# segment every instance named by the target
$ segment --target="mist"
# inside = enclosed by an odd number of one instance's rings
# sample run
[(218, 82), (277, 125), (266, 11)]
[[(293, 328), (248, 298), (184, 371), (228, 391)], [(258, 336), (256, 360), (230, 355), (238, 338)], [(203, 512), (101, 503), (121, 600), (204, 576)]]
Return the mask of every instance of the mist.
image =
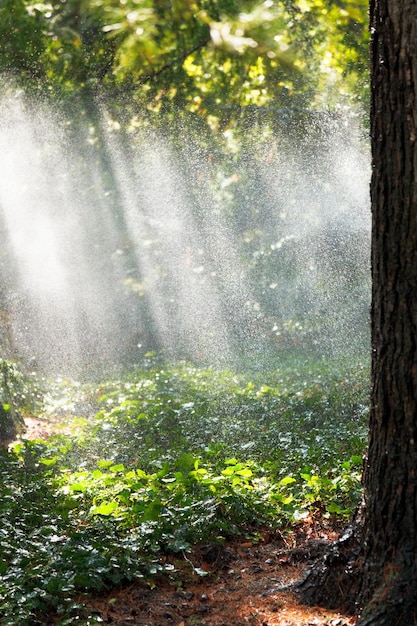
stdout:
[(370, 220), (368, 190), (370, 172), (368, 144), (358, 117), (351, 113), (336, 115), (305, 113), (302, 122), (276, 114), (274, 124), (253, 119), (242, 134), (240, 127), (226, 130), (213, 145), (199, 141), (196, 132), (182, 125), (173, 131), (139, 124), (123, 128), (101, 104), (95, 124), (86, 119), (76, 125), (68, 117), (15, 96), (3, 99), (0, 108), (0, 228), (4, 240), (0, 257), (3, 353), (49, 373), (78, 374), (139, 363), (150, 353), (211, 367), (264, 367), (289, 350), (313, 353), (318, 357), (367, 350), (368, 337)]

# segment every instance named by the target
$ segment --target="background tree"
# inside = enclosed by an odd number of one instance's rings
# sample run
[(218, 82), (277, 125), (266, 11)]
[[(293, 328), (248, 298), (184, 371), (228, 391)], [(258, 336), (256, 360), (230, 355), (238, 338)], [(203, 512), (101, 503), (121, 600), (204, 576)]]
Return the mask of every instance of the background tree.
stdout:
[[(175, 105), (177, 114), (185, 110), (204, 117), (219, 117), (219, 109), (228, 109), (227, 120), (234, 106), (288, 105), (302, 96), (304, 105), (340, 100), (341, 92), (358, 98), (365, 83), (359, 79), (366, 62), (366, 37), (365, 0), (337, 2), (333, 0), (294, 0), (257, 2), (253, 0), (220, 2), (213, 0), (177, 0), (173, 2), (101, 0), (53, 0), (47, 3), (34, 3), (29, 0), (5, 1), (0, 8), (1, 24), (0, 69), (28, 88), (30, 84), (58, 98), (88, 88), (95, 93), (109, 92), (114, 100), (115, 89), (125, 109), (128, 101), (123, 96), (160, 111)], [(362, 88), (358, 90), (358, 78)]]

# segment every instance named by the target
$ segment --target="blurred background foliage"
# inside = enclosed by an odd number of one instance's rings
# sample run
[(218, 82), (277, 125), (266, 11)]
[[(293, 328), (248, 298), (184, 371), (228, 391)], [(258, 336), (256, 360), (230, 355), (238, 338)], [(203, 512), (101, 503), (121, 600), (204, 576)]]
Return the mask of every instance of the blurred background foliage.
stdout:
[(309, 107), (331, 106), (347, 100), (367, 101), (367, 0), (288, 0), (278, 1), (196, 0), (57, 0), (35, 3), (31, 0), (2, 0), (0, 7), (0, 72), (12, 76), (26, 89), (30, 86), (64, 100), (85, 92), (99, 94), (103, 98), (114, 98), (115, 93), (126, 114), (137, 101), (149, 110), (161, 112), (175, 110), (176, 115), (185, 113), (200, 116), (212, 127), (225, 127), (242, 107), (296, 106)]

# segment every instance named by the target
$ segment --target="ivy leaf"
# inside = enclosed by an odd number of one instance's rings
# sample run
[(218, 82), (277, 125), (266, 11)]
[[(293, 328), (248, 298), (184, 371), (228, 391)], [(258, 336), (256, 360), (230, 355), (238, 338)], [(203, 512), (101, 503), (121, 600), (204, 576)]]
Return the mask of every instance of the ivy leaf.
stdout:
[(108, 502), (104, 502), (99, 505), (91, 507), (90, 512), (91, 515), (98, 515), (107, 516), (111, 515), (115, 512), (118, 507), (117, 501), (112, 501)]

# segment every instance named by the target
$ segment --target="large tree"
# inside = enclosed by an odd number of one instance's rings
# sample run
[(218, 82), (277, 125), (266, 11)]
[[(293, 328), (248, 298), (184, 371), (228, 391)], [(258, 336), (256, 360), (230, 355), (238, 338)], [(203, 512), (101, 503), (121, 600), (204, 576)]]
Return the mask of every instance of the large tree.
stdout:
[(372, 224), (372, 296), (371, 319), (372, 341), (372, 384), (368, 448), (364, 470), (364, 499), (352, 526), (353, 531), (336, 543), (299, 585), (305, 601), (345, 607), (360, 614), (357, 626), (412, 626), (417, 624), (417, 5), (416, 0), (371, 0), (370, 9), (371, 41), (371, 138), (373, 167), (371, 184)]
[(372, 387), (369, 442), (364, 477), (363, 566), (360, 604), (363, 608), (359, 625), (391, 625), (411, 626), (417, 622), (417, 142), (417, 3), (413, 0), (372, 0), (371, 5), (371, 126), (373, 169), (371, 188), (373, 224), (372, 245)]

